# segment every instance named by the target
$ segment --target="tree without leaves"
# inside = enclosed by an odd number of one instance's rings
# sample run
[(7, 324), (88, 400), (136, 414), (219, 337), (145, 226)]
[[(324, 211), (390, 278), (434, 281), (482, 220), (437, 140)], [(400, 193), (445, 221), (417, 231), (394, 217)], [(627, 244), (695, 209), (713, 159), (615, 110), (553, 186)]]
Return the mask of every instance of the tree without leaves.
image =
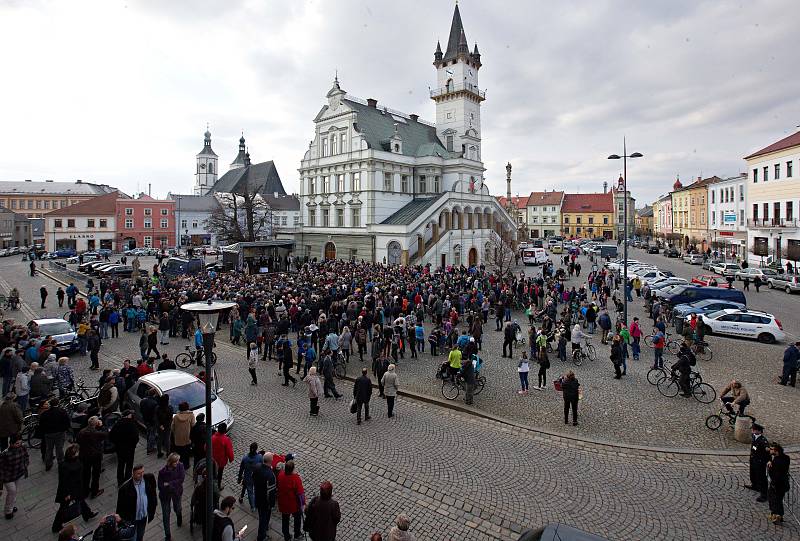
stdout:
[(486, 266), (500, 276), (510, 275), (515, 259), (515, 253), (512, 247), (508, 244), (504, 242), (497, 235), (492, 235), (490, 240), (486, 244), (484, 251), (484, 259)]
[(267, 238), (273, 234), (274, 227), (274, 215), (271, 207), (258, 192), (257, 188), (248, 185), (246, 190), (236, 193), (218, 193), (216, 196), (220, 205), (212, 212), (208, 221), (208, 230), (216, 234), (220, 241), (225, 243), (250, 242)]

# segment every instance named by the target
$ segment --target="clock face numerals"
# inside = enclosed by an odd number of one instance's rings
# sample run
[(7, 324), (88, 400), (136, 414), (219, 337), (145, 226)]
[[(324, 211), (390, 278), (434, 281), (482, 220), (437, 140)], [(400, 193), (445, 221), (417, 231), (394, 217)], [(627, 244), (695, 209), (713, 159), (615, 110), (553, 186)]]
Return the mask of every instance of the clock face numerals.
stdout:
[(200, 164), (200, 168), (203, 169), (207, 168), (206, 167), (206, 165), (207, 164), (204, 163)]

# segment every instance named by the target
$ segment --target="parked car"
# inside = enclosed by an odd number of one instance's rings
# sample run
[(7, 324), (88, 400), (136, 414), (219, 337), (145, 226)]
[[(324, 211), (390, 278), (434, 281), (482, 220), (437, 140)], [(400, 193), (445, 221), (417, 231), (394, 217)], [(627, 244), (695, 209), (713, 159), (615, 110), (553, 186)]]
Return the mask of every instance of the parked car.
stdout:
[(647, 253), (650, 254), (658, 254), (660, 250), (658, 246), (656, 245), (650, 245), (647, 249)]
[(718, 259), (714, 259), (708, 258), (703, 261), (702, 265), (702, 269), (705, 270), (712, 270), (712, 267), (721, 263)]
[(165, 276), (174, 277), (185, 274), (190, 275), (194, 275), (199, 273), (204, 269), (203, 260), (195, 258), (191, 259), (187, 259), (175, 257), (170, 257), (162, 266), (162, 271)]
[(691, 265), (697, 265), (702, 264), (703, 260), (703, 255), (695, 253), (691, 253), (684, 256), (683, 261)]
[(102, 248), (97, 250), (97, 251), (100, 255), (104, 257), (113, 255), (113, 251), (110, 249), (106, 249)]
[(727, 284), (723, 279), (721, 284), (719, 278), (714, 275), (705, 274), (701, 275), (696, 275), (691, 279), (691, 283), (701, 286), (714, 286), (727, 287)]
[(672, 292), (664, 296), (665, 301), (672, 306), (695, 302), (700, 300), (709, 299), (728, 300), (741, 303), (746, 305), (746, 299), (744, 295), (740, 290), (717, 287), (704, 287), (693, 284), (688, 284), (683, 286), (679, 286)]
[(562, 254), (564, 250), (563, 246), (560, 244), (556, 244), (554, 245), (550, 245), (550, 252), (553, 254)]
[[(608, 270), (616, 271), (620, 270), (624, 264), (625, 260), (621, 258), (607, 262), (604, 266), (610, 269)], [(642, 263), (637, 260), (628, 258), (627, 262), (629, 267), (634, 266), (632, 265)]]
[(105, 269), (120, 265), (119, 263), (103, 262), (98, 263), (96, 261), (86, 273), (98, 276), (102, 274)]
[(676, 258), (680, 257), (680, 253), (677, 249), (673, 248), (669, 248), (669, 249), (664, 250), (664, 255), (669, 258)]
[(77, 255), (77, 254), (76, 250), (72, 249), (60, 249), (55, 251), (55, 254), (57, 258), (66, 258), (71, 257)]
[(769, 279), (768, 284), (770, 288), (782, 289), (789, 294), (800, 291), (800, 279), (797, 274), (793, 274), (781, 273)]
[[(141, 400), (153, 389), (158, 397), (168, 393), (170, 404), (177, 413), (180, 402), (185, 402), (189, 403), (189, 408), (196, 416), (205, 411), (205, 384), (192, 374), (178, 370), (164, 370), (140, 377), (128, 390), (125, 396), (126, 405), (131, 408), (138, 422), (144, 424), (140, 409)], [(211, 420), (212, 426), (217, 426), (224, 421), (230, 429), (234, 422), (234, 416), (231, 409), (218, 395), (223, 392), (223, 388), (214, 388), (211, 397)], [(213, 377), (215, 387), (219, 378)]]
[(44, 318), (30, 321), (28, 327), (32, 333), (42, 336), (51, 336), (56, 342), (56, 353), (62, 355), (69, 354), (78, 349), (78, 338), (74, 328), (68, 322), (63, 319), (53, 318)]
[[(133, 267), (130, 265), (122, 265), (116, 264), (109, 267), (105, 267), (100, 271), (99, 276), (106, 278), (131, 278), (133, 273)], [(139, 269), (139, 276), (142, 278), (146, 278), (148, 274), (147, 270)]]
[(737, 264), (733, 263), (720, 263), (714, 267), (713, 265), (711, 270), (716, 273), (727, 277), (735, 277), (736, 273), (742, 271), (741, 267)]
[(774, 343), (786, 339), (781, 322), (773, 315), (765, 312), (742, 309), (725, 309), (699, 316), (708, 327), (711, 334), (716, 334), (755, 339), (765, 343)]
[(767, 284), (770, 278), (776, 277), (779, 273), (777, 270), (768, 268), (760, 269), (762, 268), (752, 268), (742, 269), (735, 273), (735, 280), (743, 280), (747, 277), (751, 282), (758, 276), (764, 284)]
[(673, 310), (673, 316), (672, 320), (677, 333), (682, 333), (684, 323), (688, 316), (695, 314), (700, 315), (726, 309), (745, 309), (746, 305), (738, 302), (714, 299), (706, 299), (689, 304), (683, 304), (676, 306)]

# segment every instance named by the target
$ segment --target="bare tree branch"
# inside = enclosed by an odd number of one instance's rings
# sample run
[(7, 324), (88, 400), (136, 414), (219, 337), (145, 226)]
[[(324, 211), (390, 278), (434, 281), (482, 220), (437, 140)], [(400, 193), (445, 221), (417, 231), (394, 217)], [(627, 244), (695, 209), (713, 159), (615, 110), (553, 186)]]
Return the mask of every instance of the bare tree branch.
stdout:
[(514, 265), (515, 255), (513, 248), (508, 244), (502, 241), (499, 236), (493, 235), (484, 248), (484, 260), (488, 268), (501, 277), (511, 274), (511, 269)]

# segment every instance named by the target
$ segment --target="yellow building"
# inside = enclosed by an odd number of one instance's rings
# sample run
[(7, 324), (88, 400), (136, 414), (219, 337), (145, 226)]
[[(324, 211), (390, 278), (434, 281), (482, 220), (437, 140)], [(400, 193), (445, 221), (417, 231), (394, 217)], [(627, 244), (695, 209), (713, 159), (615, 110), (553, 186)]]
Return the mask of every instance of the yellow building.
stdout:
[[(561, 210), (562, 220), (562, 234), (568, 238), (592, 238), (603, 237), (607, 239), (615, 239), (614, 208), (613, 192), (607, 193), (573, 194), (564, 194)], [(630, 231), (633, 231), (634, 224), (629, 224)]]
[(673, 234), (680, 235), (679, 245), (684, 249), (694, 246), (697, 250), (704, 251), (709, 247), (708, 224), (708, 185), (720, 180), (717, 176), (704, 179), (700, 177), (694, 182), (684, 187), (678, 180), (675, 185), (676, 189), (671, 193), (673, 218), (672, 223)]
[(640, 237), (654, 237), (654, 206), (647, 206), (636, 211), (635, 222), (635, 234)]
[(746, 157), (748, 172), (746, 199), (748, 218), (748, 257), (751, 263), (773, 261), (780, 262), (784, 267), (787, 259), (793, 261), (795, 268), (800, 257), (800, 224), (797, 211), (800, 207), (800, 130)]
[(104, 195), (116, 190), (106, 185), (101, 185), (80, 181), (73, 182), (33, 181), (20, 181), (0, 182), (0, 206), (31, 218), (41, 218), (50, 211), (67, 207), (99, 195)]

